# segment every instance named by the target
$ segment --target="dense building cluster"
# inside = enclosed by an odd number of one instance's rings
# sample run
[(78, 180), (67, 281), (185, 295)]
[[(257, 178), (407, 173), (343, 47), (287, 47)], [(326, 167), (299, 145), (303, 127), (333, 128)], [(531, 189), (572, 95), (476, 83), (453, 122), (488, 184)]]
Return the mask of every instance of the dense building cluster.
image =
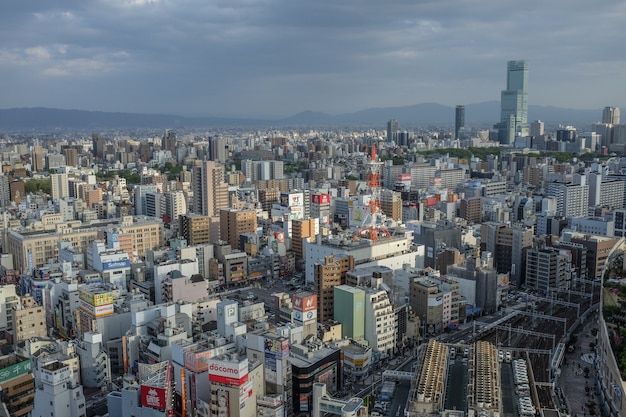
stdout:
[[(513, 291), (525, 290), (547, 298), (557, 290), (581, 291), (599, 278), (611, 249), (626, 233), (626, 159), (608, 155), (625, 149), (626, 129), (620, 124), (619, 109), (606, 107), (601, 121), (582, 133), (569, 126), (547, 130), (542, 121), (528, 124), (528, 63), (516, 60), (509, 63), (500, 122), (491, 130), (466, 125), (465, 106), (456, 107), (454, 131), (402, 131), (398, 119), (379, 129), (192, 132), (132, 132), (4, 135), (1, 144), (0, 206), (2, 210), (0, 270), (0, 379), (1, 415), (86, 417), (87, 411), (114, 416), (301, 416), (312, 412), (363, 415), (372, 410), (353, 396), (405, 354), (415, 355), (420, 365), (411, 380), (411, 394), (405, 399), (407, 415), (455, 415), (450, 403), (472, 415), (497, 416), (502, 412), (500, 363), (506, 362), (497, 346), (485, 341), (471, 346), (449, 346), (433, 339), (482, 315), (493, 314), (511, 305)], [(502, 146), (485, 157), (454, 157), (447, 148)], [(563, 161), (539, 151), (596, 152), (595, 159)], [(457, 402), (449, 372), (464, 376), (466, 395)], [(522, 414), (541, 406), (525, 395), (518, 405)], [(527, 369), (520, 356), (513, 370)]]

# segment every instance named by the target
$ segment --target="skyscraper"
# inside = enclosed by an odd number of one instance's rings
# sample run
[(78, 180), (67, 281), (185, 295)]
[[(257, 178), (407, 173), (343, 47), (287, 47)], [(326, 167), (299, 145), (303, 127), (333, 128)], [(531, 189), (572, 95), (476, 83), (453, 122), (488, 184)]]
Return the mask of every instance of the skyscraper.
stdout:
[(455, 139), (459, 139), (459, 131), (460, 129), (465, 127), (465, 109), (463, 105), (458, 105), (456, 106), (455, 117)]
[(213, 161), (203, 161), (201, 165), (194, 167), (193, 171), (192, 182), (194, 195), (193, 196), (193, 212), (199, 214), (211, 217), (219, 215), (219, 209), (229, 207), (228, 200), (228, 185), (224, 179), (224, 166)]
[(602, 118), (602, 123), (607, 124), (620, 124), (620, 109), (615, 107), (610, 107), (608, 106), (603, 109)]
[(387, 126), (387, 142), (395, 142), (396, 136), (399, 130), (399, 124), (398, 120), (394, 119), (392, 119), (388, 121)]
[(507, 145), (513, 144), (516, 134), (524, 136), (528, 135), (528, 124), (527, 120), (528, 114), (528, 63), (524, 60), (517, 61), (509, 61), (507, 65), (507, 88), (501, 92), (501, 121), (495, 126), (498, 130), (499, 138), (500, 143)]

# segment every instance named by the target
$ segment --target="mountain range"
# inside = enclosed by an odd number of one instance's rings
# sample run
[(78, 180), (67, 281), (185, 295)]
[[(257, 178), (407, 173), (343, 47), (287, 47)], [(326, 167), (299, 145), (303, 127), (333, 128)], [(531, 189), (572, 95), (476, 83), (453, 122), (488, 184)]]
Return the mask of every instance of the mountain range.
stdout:
[[(318, 126), (323, 127), (362, 126), (374, 126), (383, 129), (389, 119), (398, 119), (401, 129), (405, 128), (450, 125), (454, 125), (455, 108), (435, 103), (423, 103), (416, 105), (367, 109), (351, 113), (332, 115), (321, 112), (306, 111), (285, 118), (273, 120), (242, 118), (206, 117), (191, 117), (171, 115), (72, 110), (49, 108), (22, 108), (0, 109), (0, 130), (59, 129), (110, 129), (133, 128), (230, 128)], [(528, 121), (543, 120), (547, 126), (562, 124), (586, 128), (601, 118), (602, 109), (592, 110), (583, 110), (531, 105), (529, 109)], [(487, 127), (499, 121), (500, 104), (497, 100), (487, 102), (465, 105), (465, 124)]]

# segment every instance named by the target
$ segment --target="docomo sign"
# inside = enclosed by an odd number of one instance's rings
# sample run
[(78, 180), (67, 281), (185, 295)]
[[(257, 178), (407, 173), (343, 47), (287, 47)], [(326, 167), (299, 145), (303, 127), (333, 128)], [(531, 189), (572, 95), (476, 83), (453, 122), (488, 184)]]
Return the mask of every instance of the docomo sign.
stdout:
[(293, 309), (302, 312), (306, 312), (313, 311), (317, 309), (317, 296), (313, 294), (306, 296), (296, 295), (293, 296)]
[(312, 194), (311, 197), (311, 202), (314, 204), (330, 204), (330, 195), (328, 194)]
[(162, 411), (165, 410), (167, 402), (166, 401), (166, 389), (162, 388), (158, 388), (144, 385), (141, 385), (140, 393), (142, 406), (147, 407), (154, 408)]
[(208, 360), (208, 372), (210, 381), (222, 384), (234, 386), (240, 386), (244, 384), (248, 381), (248, 360), (246, 359), (240, 362), (229, 362), (217, 360)]

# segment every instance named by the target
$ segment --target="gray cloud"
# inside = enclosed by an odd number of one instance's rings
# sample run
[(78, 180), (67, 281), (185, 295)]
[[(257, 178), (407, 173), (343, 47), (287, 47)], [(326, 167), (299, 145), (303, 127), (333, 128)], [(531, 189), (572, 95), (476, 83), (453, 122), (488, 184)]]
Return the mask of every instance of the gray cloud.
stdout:
[(267, 0), (104, 0), (93, 1), (43, 0), (0, 3), (0, 78), (4, 80), (0, 107), (43, 106), (97, 110), (219, 115), (287, 115), (306, 109), (334, 112), (431, 101), (450, 105), (498, 99), (505, 82), (506, 60), (527, 59), (530, 65), (530, 103), (588, 109), (625, 104), (626, 60), (621, 52), (626, 36), (621, 23), (626, 20), (626, 2), (573, 2), (566, 0), (513, 2), (499, 0), (379, 1), (373, 0), (319, 1)]

